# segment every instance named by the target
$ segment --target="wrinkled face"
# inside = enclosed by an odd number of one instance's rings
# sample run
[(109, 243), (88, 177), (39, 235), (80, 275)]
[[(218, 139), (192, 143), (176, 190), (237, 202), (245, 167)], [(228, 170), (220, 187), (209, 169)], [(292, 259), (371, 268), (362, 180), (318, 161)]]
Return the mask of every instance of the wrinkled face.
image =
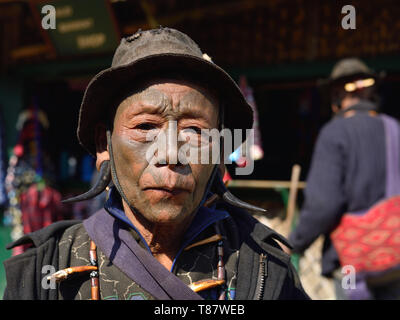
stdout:
[[(203, 148), (211, 148), (211, 142), (202, 140), (200, 134), (202, 129), (212, 129), (218, 127), (218, 107), (217, 100), (203, 89), (189, 83), (181, 81), (157, 81), (151, 83), (142, 91), (134, 94), (125, 99), (118, 107), (114, 119), (114, 126), (112, 136), (113, 151), (118, 179), (127, 198), (135, 209), (135, 213), (139, 214), (151, 223), (180, 223), (191, 219), (203, 196), (214, 165), (210, 161), (206, 164), (188, 162), (184, 165), (176, 158), (181, 142), (175, 143), (177, 135), (189, 138), (192, 144), (197, 144)], [(154, 142), (148, 137), (155, 137), (164, 134), (165, 140), (163, 156), (154, 147)], [(154, 151), (154, 157), (148, 158)]]

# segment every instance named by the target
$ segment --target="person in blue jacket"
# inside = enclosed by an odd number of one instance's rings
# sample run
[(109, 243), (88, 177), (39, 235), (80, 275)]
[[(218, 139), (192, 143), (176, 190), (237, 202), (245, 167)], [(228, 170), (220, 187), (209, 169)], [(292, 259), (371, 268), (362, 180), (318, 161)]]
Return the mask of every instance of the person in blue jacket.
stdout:
[[(331, 95), (331, 105), (334, 116), (320, 131), (314, 150), (311, 164), (307, 179), (304, 204), (301, 210), (298, 223), (294, 231), (290, 234), (289, 239), (293, 247), (292, 253), (302, 253), (322, 234), (325, 238), (322, 251), (322, 275), (334, 279), (338, 299), (347, 299), (347, 295), (341, 286), (342, 271), (338, 256), (330, 238), (330, 234), (338, 225), (344, 213), (349, 212), (359, 212), (367, 209), (385, 196), (386, 167), (385, 162), (385, 135), (383, 122), (378, 116), (378, 108), (376, 96), (376, 83), (378, 76), (363, 62), (356, 58), (346, 58), (338, 62), (332, 70), (329, 80)], [(400, 297), (398, 288), (394, 285), (389, 288), (374, 291), (374, 298), (383, 298)]]

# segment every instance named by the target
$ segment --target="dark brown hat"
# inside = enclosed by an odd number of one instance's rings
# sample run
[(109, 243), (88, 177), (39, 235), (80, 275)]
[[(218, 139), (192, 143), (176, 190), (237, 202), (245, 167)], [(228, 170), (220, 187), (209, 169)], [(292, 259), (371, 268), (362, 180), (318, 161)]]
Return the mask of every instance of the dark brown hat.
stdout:
[(96, 152), (94, 132), (96, 124), (102, 120), (110, 107), (117, 92), (130, 83), (136, 83), (141, 76), (166, 72), (174, 72), (184, 76), (188, 75), (191, 79), (195, 78), (199, 82), (211, 87), (218, 93), (220, 102), (224, 104), (224, 127), (231, 129), (251, 129), (253, 124), (253, 114), (252, 109), (245, 99), (239, 88), (231, 77), (222, 69), (207, 59), (203, 58), (203, 54), (195, 42), (185, 34), (175, 29), (161, 27), (157, 29), (140, 31), (129, 37), (122, 39), (114, 55), (111, 67), (100, 72), (91, 80), (85, 92), (80, 110), (78, 128), (77, 132), (79, 141), (93, 156)]

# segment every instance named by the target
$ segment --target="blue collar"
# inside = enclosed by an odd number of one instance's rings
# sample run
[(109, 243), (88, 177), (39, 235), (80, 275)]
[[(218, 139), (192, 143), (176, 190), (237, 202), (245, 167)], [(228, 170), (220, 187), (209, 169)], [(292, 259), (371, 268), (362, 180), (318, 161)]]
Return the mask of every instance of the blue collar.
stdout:
[[(171, 270), (171, 272), (178, 257), (184, 248), (190, 244), (199, 234), (209, 226), (220, 220), (225, 219), (229, 217), (229, 213), (225, 211), (217, 210), (216, 211), (215, 207), (209, 208), (202, 206), (197, 212), (191, 224), (187, 230), (182, 241), (182, 245), (177, 254), (174, 260)], [(104, 206), (107, 211), (116, 218), (126, 223), (130, 227), (138, 234), (148, 250), (151, 251), (147, 244), (143, 237), (137, 229), (128, 218), (123, 210), (121, 198), (118, 192), (115, 187), (112, 187), (110, 193), (109, 197)]]

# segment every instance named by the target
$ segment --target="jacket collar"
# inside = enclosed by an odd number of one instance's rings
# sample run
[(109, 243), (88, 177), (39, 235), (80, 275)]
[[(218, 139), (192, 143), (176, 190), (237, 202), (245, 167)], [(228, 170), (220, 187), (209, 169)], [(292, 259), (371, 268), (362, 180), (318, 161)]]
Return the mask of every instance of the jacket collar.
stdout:
[(350, 111), (358, 111), (362, 112), (375, 111), (377, 110), (377, 106), (373, 103), (371, 101), (365, 100), (361, 100), (361, 101), (343, 110), (341, 110), (334, 116), (337, 117), (343, 117), (345, 114), (346, 113)]
[[(228, 212), (223, 210), (217, 210), (214, 206), (210, 208), (202, 206), (196, 213), (183, 238), (181, 246), (174, 260), (171, 270), (173, 270), (176, 261), (183, 249), (187, 246), (204, 230), (211, 225), (218, 221), (228, 218), (229, 216)], [(135, 231), (139, 236), (145, 247), (150, 251), (149, 247), (143, 237), (138, 230), (127, 217), (122, 207), (121, 197), (114, 186), (111, 190), (110, 195), (104, 206), (107, 212), (108, 212), (117, 219), (125, 224)]]

